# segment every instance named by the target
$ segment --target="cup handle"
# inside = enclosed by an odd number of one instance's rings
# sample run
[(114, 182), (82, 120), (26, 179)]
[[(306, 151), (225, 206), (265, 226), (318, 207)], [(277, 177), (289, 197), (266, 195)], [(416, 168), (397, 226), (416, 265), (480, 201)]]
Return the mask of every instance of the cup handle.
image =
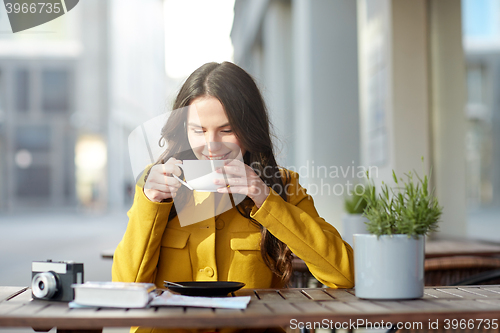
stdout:
[(194, 190), (191, 186), (184, 181), (179, 178), (179, 177), (174, 174), (172, 174), (173, 177), (178, 180), (181, 184), (185, 186), (190, 190)]
[[(183, 164), (174, 164), (179, 167), (182, 171), (182, 172), (186, 171), (183, 169)], [(172, 174), (174, 176), (176, 177), (174, 178), (180, 179), (174, 175), (176, 174)]]

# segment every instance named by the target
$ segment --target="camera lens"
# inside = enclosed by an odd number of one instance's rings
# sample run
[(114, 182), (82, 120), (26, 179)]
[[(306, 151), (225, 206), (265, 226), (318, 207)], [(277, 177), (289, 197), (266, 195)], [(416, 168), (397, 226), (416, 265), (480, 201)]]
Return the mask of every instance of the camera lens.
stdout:
[(38, 298), (43, 299), (50, 299), (57, 291), (57, 281), (54, 273), (50, 272), (44, 272), (35, 275), (32, 282), (32, 287), (33, 295)]

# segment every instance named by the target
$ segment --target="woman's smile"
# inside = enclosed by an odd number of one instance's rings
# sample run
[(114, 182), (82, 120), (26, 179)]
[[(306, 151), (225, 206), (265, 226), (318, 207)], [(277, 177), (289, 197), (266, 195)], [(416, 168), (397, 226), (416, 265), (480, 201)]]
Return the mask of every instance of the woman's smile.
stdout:
[(221, 155), (210, 155), (208, 156), (204, 154), (202, 154), (202, 159), (220, 160), (227, 159), (229, 155), (230, 155), (232, 151), (230, 151), (225, 154)]

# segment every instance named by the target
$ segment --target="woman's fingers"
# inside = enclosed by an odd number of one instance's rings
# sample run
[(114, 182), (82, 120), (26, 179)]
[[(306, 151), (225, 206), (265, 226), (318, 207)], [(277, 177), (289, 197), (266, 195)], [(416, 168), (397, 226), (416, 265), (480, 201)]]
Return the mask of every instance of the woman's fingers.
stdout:
[(223, 193), (242, 194), (247, 195), (249, 194), (248, 187), (244, 186), (238, 186), (230, 187), (232, 186), (228, 187), (222, 187), (217, 189), (217, 192), (219, 193)]
[(175, 185), (177, 184), (171, 185), (170, 185), (163, 183), (158, 183), (153, 181), (145, 184), (145, 188), (151, 189), (167, 193), (170, 192), (177, 192), (180, 186)]
[(176, 197), (176, 192), (164, 192), (152, 189), (148, 189), (144, 188), (144, 193), (147, 197), (150, 200), (154, 202), (160, 202), (166, 199), (171, 199)]
[(160, 184), (165, 184), (171, 186), (175, 186), (180, 187), (180, 185), (181, 185), (179, 181), (173, 177), (165, 175), (166, 174), (151, 173), (148, 178), (148, 181), (153, 182)]
[(237, 186), (246, 186), (248, 185), (248, 181), (246, 177), (242, 177), (240, 178), (235, 178), (219, 179), (215, 179), (214, 182), (216, 184), (224, 186), (224, 185)]
[(181, 170), (177, 165), (183, 162), (178, 160), (171, 158), (164, 164), (160, 164), (154, 165), (151, 169), (145, 184), (144, 187), (144, 193), (151, 201), (160, 202), (166, 199), (174, 198), (178, 189), (180, 188), (181, 184), (178, 180), (171, 176), (172, 174), (181, 175)]
[(265, 194), (263, 189), (261, 187), (253, 185), (249, 185), (251, 186), (236, 186), (222, 187), (217, 190), (218, 193), (225, 193), (242, 194), (247, 196), (251, 198), (252, 199), (259, 197), (263, 194)]
[(225, 165), (222, 167), (215, 170), (219, 173), (223, 173), (231, 175), (242, 176), (246, 175), (248, 166), (243, 163), (243, 162), (236, 159), (229, 161), (225, 161)]
[(176, 174), (174, 175), (179, 176), (183, 173), (182, 172), (179, 166), (177, 165), (182, 164), (182, 160), (178, 160), (172, 157), (164, 164), (165, 168), (165, 171), (171, 174)]
[[(238, 160), (233, 160), (222, 168), (217, 171), (220, 173), (224, 173), (224, 178), (222, 179), (219, 178), (214, 180), (214, 183), (222, 186), (227, 186), (228, 184), (231, 189), (229, 193), (235, 193), (248, 194), (248, 188), (251, 184), (255, 183), (255, 177), (258, 178), (251, 168), (246, 165)], [(221, 193), (227, 193), (224, 187)]]
[[(166, 193), (173, 193), (177, 192), (180, 187), (180, 183), (178, 184), (174, 184), (176, 183), (168, 184), (167, 182), (151, 180), (144, 185), (144, 189), (152, 190), (161, 192)], [(171, 178), (173, 177), (169, 177), (167, 178)], [(176, 181), (175, 179), (172, 180)]]
[(177, 186), (170, 186), (165, 184), (161, 184), (154, 182), (147, 182), (144, 187), (144, 192), (150, 201), (160, 202), (163, 200), (168, 199), (175, 198), (178, 188)]
[(151, 173), (155, 173), (162, 174), (167, 176), (171, 176), (171, 174), (176, 174), (174, 175), (180, 176), (181, 174), (181, 170), (178, 166), (178, 164), (182, 164), (182, 161), (177, 160), (173, 158), (169, 159), (165, 164), (158, 164), (153, 166), (151, 172)]
[(225, 185), (229, 186), (219, 188), (218, 193), (228, 193), (243, 194), (252, 199), (258, 208), (263, 204), (270, 192), (269, 188), (255, 172), (251, 167), (237, 160), (232, 161), (227, 163), (222, 169), (217, 171), (220, 173), (224, 172), (225, 174), (224, 180), (220, 179), (216, 180), (216, 184)]

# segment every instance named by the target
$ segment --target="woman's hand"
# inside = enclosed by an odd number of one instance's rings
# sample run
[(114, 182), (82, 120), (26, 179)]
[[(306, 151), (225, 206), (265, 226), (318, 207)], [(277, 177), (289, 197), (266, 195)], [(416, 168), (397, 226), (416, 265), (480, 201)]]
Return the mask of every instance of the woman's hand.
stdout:
[(238, 160), (234, 159), (223, 167), (224, 171), (222, 169), (217, 169), (218, 173), (225, 173), (225, 179), (217, 179), (213, 181), (217, 184), (224, 185), (228, 184), (228, 187), (223, 187), (218, 189), (218, 193), (233, 193), (244, 194), (253, 200), (258, 209), (260, 208), (270, 193), (270, 189), (254, 171), (251, 167)]
[(160, 164), (154, 165), (151, 169), (144, 187), (144, 193), (149, 200), (155, 202), (161, 202), (165, 200), (170, 201), (175, 197), (177, 191), (181, 185), (181, 183), (171, 175), (173, 174), (180, 176), (181, 174), (181, 169), (175, 164), (181, 164), (183, 162), (172, 157), (164, 164)]

